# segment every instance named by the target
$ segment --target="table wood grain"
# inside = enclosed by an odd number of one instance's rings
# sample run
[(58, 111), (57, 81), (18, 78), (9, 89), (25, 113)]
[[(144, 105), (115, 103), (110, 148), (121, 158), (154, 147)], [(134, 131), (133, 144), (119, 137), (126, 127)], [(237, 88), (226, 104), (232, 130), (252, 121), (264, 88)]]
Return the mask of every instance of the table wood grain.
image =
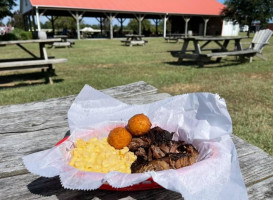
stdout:
[[(76, 191), (64, 189), (61, 185), (58, 177), (50, 178), (45, 178), (31, 174), (26, 170), (22, 162), (22, 157), (29, 154), (50, 148), (69, 133), (67, 118), (67, 112), (76, 96), (75, 95), (66, 97), (50, 99), (45, 101), (23, 104), (4, 106), (0, 106), (0, 135), (1, 139), (0, 148), (0, 199), (90, 199), (97, 200), (101, 199), (112, 200), (153, 199), (182, 199), (181, 194), (163, 189), (132, 192), (118, 192), (98, 190), (90, 191)], [(234, 135), (232, 137), (236, 147), (241, 169), (248, 192), (249, 199), (256, 200), (273, 199), (273, 172), (272, 168), (273, 164), (273, 157), (269, 155), (259, 148), (250, 144)], [(128, 104), (140, 104), (149, 103), (170, 97), (168, 93), (159, 93), (156, 88), (142, 81), (103, 90), (101, 91)]]

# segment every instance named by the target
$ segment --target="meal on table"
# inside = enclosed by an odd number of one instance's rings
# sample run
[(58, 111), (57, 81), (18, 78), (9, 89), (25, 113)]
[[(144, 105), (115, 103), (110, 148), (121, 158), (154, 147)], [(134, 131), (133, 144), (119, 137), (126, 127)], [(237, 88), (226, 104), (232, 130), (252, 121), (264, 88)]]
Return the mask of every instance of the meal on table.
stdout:
[(101, 139), (93, 138), (88, 141), (78, 139), (75, 144), (75, 148), (71, 152), (72, 159), (69, 164), (70, 165), (83, 171), (107, 173), (113, 171), (117, 171), (125, 173), (141, 173), (149, 171), (158, 171), (170, 169), (178, 169), (182, 167), (189, 166), (196, 162), (198, 155), (198, 151), (191, 144), (187, 144), (183, 141), (176, 141), (172, 140), (174, 132), (171, 133), (157, 126), (151, 129), (152, 124), (147, 116), (143, 114), (137, 114), (129, 119), (127, 126), (114, 128), (107, 137)]

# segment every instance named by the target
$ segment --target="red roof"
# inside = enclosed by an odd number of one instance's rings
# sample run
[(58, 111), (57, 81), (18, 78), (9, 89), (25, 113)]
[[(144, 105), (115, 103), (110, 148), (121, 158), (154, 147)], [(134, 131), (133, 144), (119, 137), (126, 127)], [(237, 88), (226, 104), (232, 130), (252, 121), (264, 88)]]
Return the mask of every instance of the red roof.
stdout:
[(30, 0), (32, 6), (45, 7), (63, 8), (80, 9), (84, 9), (96, 11), (112, 11), (123, 12), (156, 13), (183, 14), (196, 15), (219, 15), (224, 5), (216, 0)]

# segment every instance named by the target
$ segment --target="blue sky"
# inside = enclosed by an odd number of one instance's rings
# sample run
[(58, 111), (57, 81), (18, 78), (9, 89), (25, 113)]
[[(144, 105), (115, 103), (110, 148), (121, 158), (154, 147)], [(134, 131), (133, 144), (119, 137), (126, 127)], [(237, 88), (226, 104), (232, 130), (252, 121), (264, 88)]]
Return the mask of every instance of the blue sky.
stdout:
[[(84, 21), (85, 23), (92, 24), (98, 24), (97, 20), (88, 18), (85, 18)], [(16, 0), (17, 6), (16, 5), (13, 9), (13, 11), (19, 10), (20, 6), (19, 3), (20, 5), (20, 0)], [(7, 23), (8, 19), (7, 17), (2, 20), (4, 23), (5, 24)], [(43, 22), (47, 20), (44, 16), (42, 19), (41, 17), (41, 21)], [(216, 0), (222, 3), (226, 0)], [(115, 25), (115, 22), (114, 23)]]

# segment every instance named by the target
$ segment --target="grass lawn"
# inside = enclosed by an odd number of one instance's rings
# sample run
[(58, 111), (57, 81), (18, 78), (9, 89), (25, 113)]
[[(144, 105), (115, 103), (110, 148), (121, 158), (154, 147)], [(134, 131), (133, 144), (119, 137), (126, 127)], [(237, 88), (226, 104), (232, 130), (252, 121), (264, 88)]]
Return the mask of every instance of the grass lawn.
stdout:
[[(206, 92), (217, 93), (226, 100), (227, 105), (233, 121), (234, 134), (259, 147), (273, 155), (273, 48), (273, 36), (269, 45), (264, 48), (263, 55), (268, 58), (268, 62), (255, 57), (252, 63), (238, 63), (233, 57), (223, 59), (221, 63), (211, 63), (203, 68), (198, 68), (196, 64), (191, 62), (186, 62), (182, 65), (177, 65), (177, 59), (173, 58), (167, 50), (178, 50), (182, 47), (181, 43), (167, 43), (161, 38), (148, 38), (149, 43), (143, 47), (128, 47), (122, 46), (120, 40), (85, 40), (77, 41), (73, 48), (64, 48), (48, 49), (48, 54), (57, 58), (68, 58), (68, 62), (55, 65), (57, 76), (53, 77), (54, 85), (44, 84), (43, 76), (39, 70), (30, 72), (6, 73), (0, 73), (0, 105), (4, 105), (22, 103), (43, 100), (55, 97), (60, 97), (78, 93), (86, 83), (97, 89), (102, 89), (134, 82), (142, 80), (156, 87), (162, 92), (166, 92), (174, 95), (193, 92)], [(0, 46), (0, 52), (1, 58), (12, 58), (16, 52), (18, 57), (25, 57), (29, 56), (15, 46), (10, 45), (4, 48)], [(28, 45), (27, 47), (38, 53), (38, 49), (36, 45)], [(244, 41), (242, 42), (250, 42), (251, 38)]]

